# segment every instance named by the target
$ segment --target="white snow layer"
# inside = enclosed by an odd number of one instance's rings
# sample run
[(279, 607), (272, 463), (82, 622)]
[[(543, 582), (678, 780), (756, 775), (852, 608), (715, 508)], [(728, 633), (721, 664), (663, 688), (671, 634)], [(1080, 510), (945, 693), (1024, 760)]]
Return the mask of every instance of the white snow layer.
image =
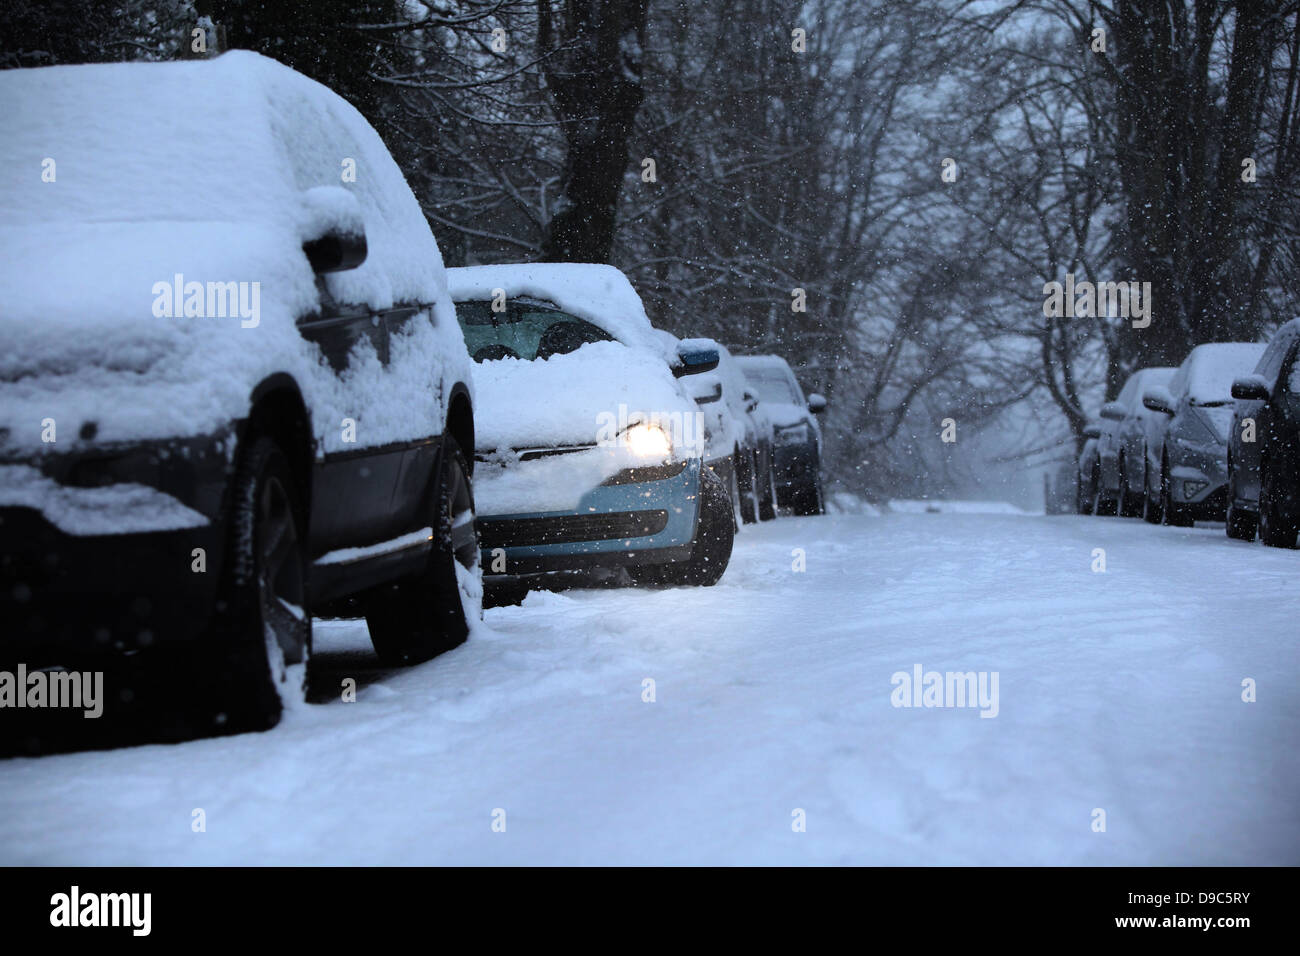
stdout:
[[(51, 418), (74, 433), (82, 421), (96, 420), (100, 440), (178, 437), (207, 433), (246, 413), (251, 389), (274, 372), (289, 372), (304, 391), (322, 449), (342, 449), (342, 418), (356, 420), (356, 447), (422, 437), (431, 433), (430, 412), (440, 421), (439, 371), (467, 380), (468, 361), (447, 293), (440, 254), (417, 203), (377, 134), (351, 106), (324, 87), (256, 53), (233, 51), (209, 61), (89, 65), (6, 71), (0, 75), (0, 164), (12, 172), (0, 187), (0, 428), (9, 428), (13, 444), (41, 452), (41, 420)], [(361, 354), (342, 385), (299, 333), (294, 320), (319, 309), (318, 292), (300, 244), (331, 210), (348, 224), (364, 219), (369, 255), (360, 268), (324, 277), (336, 300), (382, 308), (398, 302), (432, 302), (436, 327), (414, 331), (394, 350), (409, 360), (384, 369)], [(156, 285), (183, 282), (240, 283), (260, 304), (255, 324), (238, 317), (158, 316)], [(167, 117), (167, 136), (157, 134), (161, 116)], [(431, 395), (427, 405), (410, 401), (412, 395)], [(344, 188), (357, 202), (343, 202)]]
[(1231, 401), (1231, 386), (1234, 379), (1252, 373), (1267, 346), (1263, 344), (1247, 343), (1207, 343), (1194, 348), (1185, 361), (1188, 393), (1193, 401), (1199, 403)]
[(0, 466), (0, 507), (25, 507), (41, 510), (45, 518), (65, 533), (77, 536), (113, 535), (176, 530), (206, 526), (209, 519), (168, 494), (142, 484), (120, 483), (104, 487), (84, 488), (61, 485), (45, 476), (34, 467), (19, 465)]
[(550, 302), (561, 310), (596, 325), (626, 345), (659, 354), (666, 362), (676, 358), (647, 318), (641, 299), (625, 275), (615, 267), (601, 264), (567, 263), (530, 263), (461, 267), (446, 270), (453, 301), (491, 301), (501, 289), (507, 298), (524, 297)]
[[(1297, 554), (1229, 541), (1220, 528), (1177, 529), (1118, 519), (949, 514), (782, 519), (738, 538), (730, 568), (715, 589), (592, 591), (530, 596), (521, 607), (493, 609), (463, 647), (407, 671), (378, 669), (362, 623), (317, 624), (314, 680), (337, 688), (349, 676), (361, 684), (355, 704), (338, 699), (293, 711), (269, 734), (0, 762), (0, 864), (773, 864), (1294, 865), (1300, 862), (1299, 658), (1295, 649)], [(999, 674), (996, 718), (971, 707), (895, 707), (896, 678), (922, 671)], [(193, 809), (206, 812), (206, 833), (190, 830)], [(1106, 573), (1092, 572), (1097, 547), (1106, 551)], [(1256, 702), (1242, 701), (1246, 680), (1256, 682)]]

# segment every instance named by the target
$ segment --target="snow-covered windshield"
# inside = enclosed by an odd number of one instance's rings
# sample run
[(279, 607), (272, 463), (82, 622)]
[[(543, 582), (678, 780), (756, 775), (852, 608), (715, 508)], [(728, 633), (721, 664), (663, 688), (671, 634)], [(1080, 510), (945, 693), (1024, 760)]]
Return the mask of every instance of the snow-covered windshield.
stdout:
[(774, 403), (800, 404), (801, 398), (787, 376), (779, 368), (751, 367), (745, 369), (745, 376), (758, 392), (762, 400)]
[(1240, 343), (1217, 343), (1198, 347), (1191, 357), (1188, 384), (1188, 393), (1193, 403), (1200, 405), (1229, 405), (1231, 401), (1231, 386), (1235, 378), (1251, 373), (1265, 348), (1262, 344)]
[(456, 303), (457, 317), (463, 332), (467, 349), (474, 361), (481, 362), (509, 358), (529, 360), (570, 353), (589, 343), (613, 341), (613, 337), (593, 324), (557, 309), (523, 303), (511, 303), (504, 312), (494, 312), (489, 301), (471, 301)]

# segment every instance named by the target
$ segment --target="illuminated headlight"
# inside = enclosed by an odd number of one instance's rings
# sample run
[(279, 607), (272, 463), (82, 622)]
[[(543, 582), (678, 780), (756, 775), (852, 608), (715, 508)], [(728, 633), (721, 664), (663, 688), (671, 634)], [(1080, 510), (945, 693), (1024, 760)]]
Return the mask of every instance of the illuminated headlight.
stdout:
[(668, 432), (658, 425), (641, 423), (631, 426), (623, 433), (624, 441), (633, 454), (640, 458), (661, 460), (671, 458), (672, 443)]
[(806, 423), (794, 426), (780, 429), (775, 434), (775, 442), (780, 445), (801, 444), (809, 442), (809, 430)]
[(1209, 483), (1205, 481), (1189, 480), (1183, 482), (1185, 499), (1191, 500), (1205, 488)]

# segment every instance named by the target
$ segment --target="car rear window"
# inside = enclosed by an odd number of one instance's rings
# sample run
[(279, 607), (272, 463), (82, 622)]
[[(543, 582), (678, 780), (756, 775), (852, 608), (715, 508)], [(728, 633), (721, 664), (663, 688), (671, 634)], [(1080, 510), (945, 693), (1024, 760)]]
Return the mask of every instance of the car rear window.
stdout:
[(797, 391), (786, 375), (780, 369), (774, 368), (750, 367), (745, 370), (745, 376), (757, 391), (761, 399), (769, 402), (798, 404), (802, 401)]

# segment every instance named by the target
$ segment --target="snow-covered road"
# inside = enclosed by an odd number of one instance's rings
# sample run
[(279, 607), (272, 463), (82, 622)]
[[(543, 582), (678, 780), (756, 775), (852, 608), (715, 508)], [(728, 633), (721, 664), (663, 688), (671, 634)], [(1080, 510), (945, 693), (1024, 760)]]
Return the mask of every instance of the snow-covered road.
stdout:
[[(317, 626), (318, 693), (354, 676), (361, 687), (355, 704), (333, 698), (292, 712), (269, 734), (0, 762), (0, 864), (500, 863), (1298, 864), (1300, 850), (1300, 554), (1229, 542), (1221, 528), (1159, 529), (1134, 520), (963, 514), (784, 519), (741, 534), (730, 570), (714, 590), (535, 593), (520, 607), (494, 609), (466, 646), (407, 672), (378, 669), (362, 624)], [(982, 718), (978, 708), (894, 707), (892, 675), (922, 670), (998, 673), (997, 716)], [(1241, 700), (1246, 678), (1256, 681), (1257, 703)], [(1106, 573), (1093, 572), (1097, 547), (1105, 550)], [(195, 809), (202, 809), (207, 830), (192, 831)]]

